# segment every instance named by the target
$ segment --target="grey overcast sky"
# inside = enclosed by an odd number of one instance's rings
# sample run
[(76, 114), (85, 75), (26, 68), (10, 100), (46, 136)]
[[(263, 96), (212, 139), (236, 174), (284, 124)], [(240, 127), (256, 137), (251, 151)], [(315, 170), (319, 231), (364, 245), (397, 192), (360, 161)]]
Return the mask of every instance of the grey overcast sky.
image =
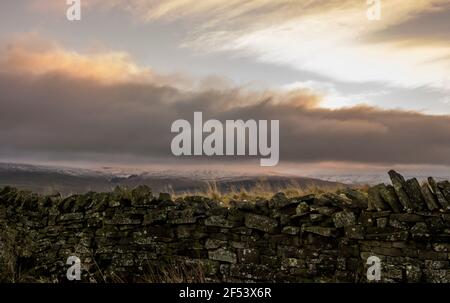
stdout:
[[(193, 110), (204, 110), (211, 117), (254, 118), (286, 118), (280, 124), (290, 128), (281, 134), (290, 144), (282, 143), (281, 160), (302, 163), (340, 162), (372, 165), (391, 164), (428, 165), (448, 164), (450, 157), (450, 0), (381, 0), (381, 21), (369, 21), (366, 16), (368, 7), (365, 0), (214, 0), (82, 0), (82, 21), (72, 22), (66, 20), (66, 0), (0, 1), (0, 102), (2, 119), (0, 160), (70, 161), (92, 159), (119, 161), (150, 159), (157, 162), (163, 161), (170, 136), (166, 122), (184, 115), (189, 119)], [(142, 142), (149, 136), (165, 135), (154, 145)], [(105, 134), (117, 136), (115, 142), (105, 141)], [(125, 112), (130, 123), (118, 122)], [(427, 142), (427, 147), (416, 147), (421, 140)], [(83, 121), (84, 134), (80, 133), (79, 121)], [(339, 146), (331, 151), (328, 145), (332, 143)], [(11, 119), (11, 112), (22, 116)], [(259, 117), (251, 117), (249, 108)]]

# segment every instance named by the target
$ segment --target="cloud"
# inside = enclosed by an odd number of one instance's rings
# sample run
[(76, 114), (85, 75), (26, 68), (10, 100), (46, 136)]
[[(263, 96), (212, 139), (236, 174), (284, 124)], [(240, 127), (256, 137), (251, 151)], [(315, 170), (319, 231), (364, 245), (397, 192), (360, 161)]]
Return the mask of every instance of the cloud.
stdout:
[(368, 91), (356, 94), (345, 94), (339, 91), (333, 83), (310, 80), (306, 81), (299, 81), (282, 86), (281, 89), (287, 91), (297, 91), (299, 90), (320, 96), (320, 101), (318, 102), (320, 106), (325, 108), (334, 109), (356, 105), (371, 105), (370, 98), (376, 96), (387, 94), (388, 92), (384, 90), (372, 91)]
[[(191, 29), (189, 34), (180, 45), (201, 52), (225, 52), (247, 57), (261, 62), (287, 66), (298, 70), (311, 72), (333, 80), (355, 83), (375, 82), (390, 86), (408, 88), (429, 87), (444, 91), (450, 91), (450, 53), (448, 34), (450, 5), (447, 0), (417, 0), (413, 1), (397, 0), (382, 0), (382, 14), (380, 22), (369, 22), (366, 17), (367, 5), (365, 0), (319, 0), (303, 1), (281, 0), (252, 0), (248, 1), (232, 0), (199, 1), (195, 0), (114, 0), (108, 1), (92, 0), (83, 2), (87, 9), (114, 9), (130, 13), (142, 22), (175, 22)], [(41, 9), (55, 9), (55, 1), (46, 0), (38, 2)]]
[(10, 72), (15, 72), (36, 75), (42, 75), (50, 73), (60, 73), (74, 77), (96, 80), (107, 83), (126, 81), (151, 80), (152, 74), (150, 70), (138, 67), (128, 54), (123, 52), (115, 52), (84, 54), (68, 51), (56, 44), (40, 38), (34, 34), (28, 34), (17, 38), (3, 49), (0, 54), (0, 67), (3, 71)]
[[(223, 26), (201, 30), (185, 40), (184, 46), (206, 52), (231, 52), (266, 63), (278, 64), (292, 67), (299, 70), (313, 72), (334, 80), (359, 83), (366, 82), (378, 82), (393, 86), (412, 88), (427, 86), (443, 90), (450, 90), (450, 60), (435, 61), (440, 58), (447, 58), (450, 53), (447, 43), (435, 35), (435, 39), (430, 38), (424, 43), (423, 34), (415, 40), (411, 37), (412, 33), (397, 34), (394, 39), (390, 32), (391, 28), (406, 22), (414, 24), (416, 28), (421, 26), (420, 16), (435, 11), (446, 11), (446, 17), (450, 9), (444, 5), (446, 1), (383, 1), (382, 20), (378, 22), (369, 22), (366, 18), (365, 12), (367, 8), (358, 1), (348, 1), (343, 4), (332, 6), (323, 6), (321, 11), (307, 11), (294, 17), (280, 19), (276, 22), (258, 23), (236, 29)], [(449, 18), (442, 19), (442, 24), (450, 24)], [(371, 39), (372, 35), (378, 39)], [(441, 28), (441, 32), (446, 30)]]
[(7, 73), (26, 74), (32, 76), (42, 76), (50, 74), (59, 74), (69, 77), (96, 81), (103, 84), (108, 85), (133, 82), (140, 83), (154, 83), (158, 85), (164, 85), (173, 84), (174, 86), (187, 88), (195, 85), (189, 78), (181, 74), (167, 74), (155, 73), (149, 68), (141, 66), (126, 52), (118, 51), (92, 51), (84, 53), (73, 51), (66, 49), (57, 43), (53, 41), (43, 38), (38, 34), (34, 32), (15, 36), (14, 38), (3, 46), (0, 43), (0, 70)]
[(391, 26), (385, 28), (374, 33), (368, 38), (368, 42), (390, 41), (405, 41), (409, 45), (417, 45), (429, 43), (435, 44), (443, 46), (450, 44), (450, 24), (449, 20), (450, 8), (450, 2), (447, 1), (438, 5), (431, 6), (432, 9), (425, 10), (411, 18), (397, 22)]
[[(0, 120), (0, 159), (15, 158), (49, 160), (137, 163), (169, 163), (209, 161), (203, 158), (175, 158), (170, 151), (170, 143), (174, 135), (170, 131), (171, 123), (178, 119), (193, 120), (193, 111), (202, 111), (205, 119), (217, 119), (223, 121), (230, 119), (280, 120), (280, 163), (342, 162), (374, 164), (435, 164), (450, 165), (450, 116), (433, 116), (397, 110), (387, 110), (366, 106), (361, 106), (330, 110), (318, 107), (322, 98), (311, 90), (270, 91), (258, 92), (228, 85), (213, 87), (200, 87), (188, 90), (182, 89), (174, 77), (170, 82), (154, 73), (153, 81), (134, 81), (133, 77), (120, 79), (105, 85), (103, 76), (81, 73), (81, 78), (71, 67), (75, 65), (60, 62), (73, 60), (82, 63), (89, 58), (91, 64), (100, 64), (98, 58), (106, 58), (101, 54), (91, 57), (80, 57), (62, 50), (50, 51), (21, 48), (19, 52), (13, 47), (4, 58), (9, 59), (18, 52), (28, 64), (15, 60), (3, 60), (0, 76), (1, 105)], [(51, 56), (52, 60), (47, 60), (45, 66), (34, 62), (35, 56)], [(218, 161), (238, 161), (238, 159), (213, 158)]]

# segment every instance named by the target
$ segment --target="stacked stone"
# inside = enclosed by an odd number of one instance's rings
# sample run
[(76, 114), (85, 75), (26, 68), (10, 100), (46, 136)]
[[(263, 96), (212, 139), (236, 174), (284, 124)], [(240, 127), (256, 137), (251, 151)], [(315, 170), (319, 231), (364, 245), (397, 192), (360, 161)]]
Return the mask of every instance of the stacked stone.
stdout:
[(450, 215), (448, 206), (450, 187), (449, 182), (436, 182), (431, 178), (422, 186), (414, 179), (406, 180), (396, 172), (390, 171), (392, 186), (383, 184), (369, 188), (367, 192), (348, 188), (334, 193), (317, 194), (290, 198), (281, 193), (255, 202), (233, 201), (225, 207), (220, 201), (197, 196), (174, 199), (168, 194), (153, 195), (148, 187), (140, 186), (132, 190), (118, 188), (110, 193), (90, 193), (64, 198), (58, 195), (40, 196), (10, 188), (0, 189), (0, 279), (7, 280), (12, 256), (16, 267), (31, 277), (53, 281), (66, 281), (67, 259), (70, 255), (81, 258), (83, 282), (154, 281), (163, 277), (171, 281), (242, 282), (366, 282), (367, 257), (376, 256), (382, 260), (382, 282), (450, 282)]
[(369, 189), (369, 209), (375, 209), (379, 211), (384, 210), (391, 210), (397, 213), (404, 211), (408, 212), (429, 210), (430, 211), (439, 210), (443, 212), (450, 210), (450, 182), (446, 181), (442, 182), (436, 182), (432, 177), (428, 178), (428, 182), (420, 185), (416, 178), (412, 178), (405, 181), (404, 177), (393, 170), (388, 172), (392, 182), (392, 185), (379, 184)]

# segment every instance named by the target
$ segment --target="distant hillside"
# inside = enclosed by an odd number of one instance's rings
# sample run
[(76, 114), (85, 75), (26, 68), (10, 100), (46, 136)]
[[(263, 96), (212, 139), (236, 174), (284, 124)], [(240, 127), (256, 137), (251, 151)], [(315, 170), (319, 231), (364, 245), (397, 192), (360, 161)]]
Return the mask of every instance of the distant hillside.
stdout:
[(272, 175), (244, 175), (240, 173), (202, 171), (182, 172), (172, 170), (152, 172), (141, 172), (134, 174), (127, 174), (119, 170), (106, 169), (102, 170), (95, 170), (22, 164), (0, 163), (0, 187), (9, 185), (21, 189), (25, 189), (44, 194), (59, 192), (65, 195), (94, 191), (99, 192), (110, 191), (117, 186), (135, 187), (139, 185), (146, 185), (150, 187), (156, 192), (164, 192), (168, 191), (176, 193), (207, 191), (210, 186), (215, 186), (218, 190), (226, 192), (231, 190), (250, 189), (256, 186), (263, 186), (274, 190), (294, 185), (299, 187), (322, 186), (330, 187), (342, 185), (342, 183), (304, 177)]

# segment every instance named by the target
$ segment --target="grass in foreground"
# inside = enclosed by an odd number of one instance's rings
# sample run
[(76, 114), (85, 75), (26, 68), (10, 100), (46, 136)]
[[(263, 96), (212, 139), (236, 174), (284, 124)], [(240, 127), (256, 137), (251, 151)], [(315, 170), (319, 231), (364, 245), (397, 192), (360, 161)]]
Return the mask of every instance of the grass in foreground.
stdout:
[[(334, 193), (344, 188), (344, 185), (312, 185), (300, 186), (297, 182), (293, 181), (283, 186), (275, 187), (264, 181), (259, 181), (256, 185), (249, 188), (240, 187), (240, 188), (233, 187), (229, 190), (225, 191), (221, 191), (215, 182), (208, 182), (206, 191), (186, 192), (181, 194), (171, 193), (175, 198), (180, 197), (192, 196), (193, 195), (206, 197), (223, 202), (226, 206), (231, 201), (246, 201), (253, 202), (264, 199), (270, 199), (277, 193), (284, 193), (289, 198), (297, 197), (311, 194)], [(364, 189), (364, 186), (359, 189)]]

